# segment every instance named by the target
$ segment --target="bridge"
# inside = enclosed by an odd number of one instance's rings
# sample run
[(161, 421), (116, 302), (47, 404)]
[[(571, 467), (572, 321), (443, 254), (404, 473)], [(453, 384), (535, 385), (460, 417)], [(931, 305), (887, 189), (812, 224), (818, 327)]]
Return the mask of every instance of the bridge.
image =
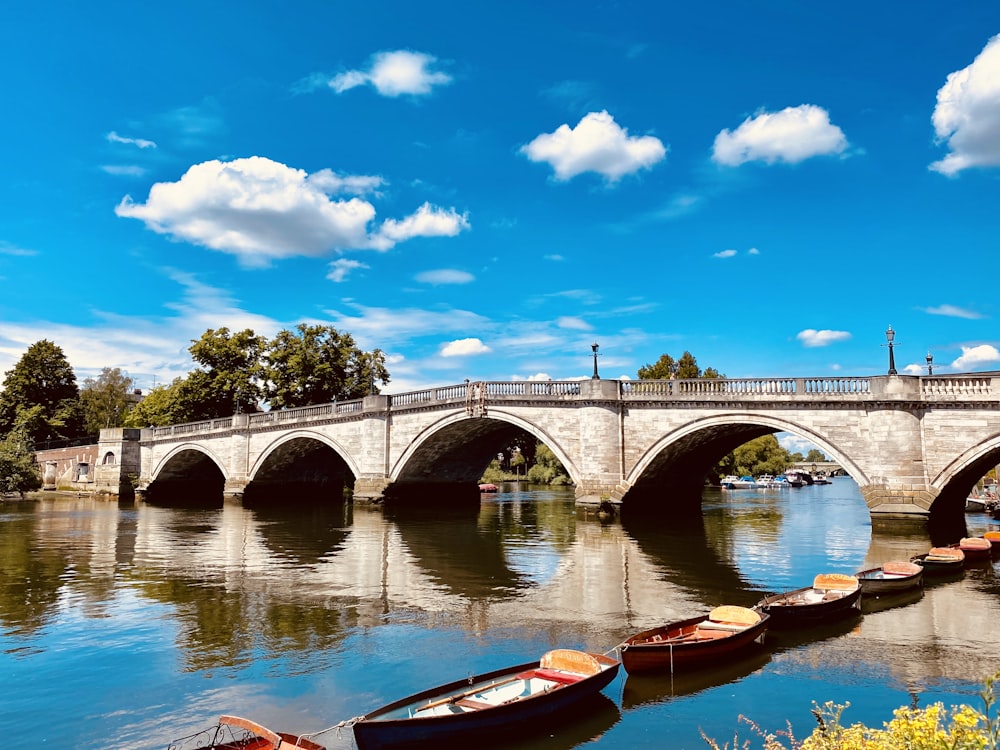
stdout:
[(95, 476), (97, 485), (117, 489), (125, 476), (150, 498), (176, 492), (188, 497), (206, 493), (237, 497), (246, 502), (299, 495), (340, 500), (345, 484), (353, 486), (354, 501), (418, 502), (432, 498), (478, 498), (477, 481), (497, 450), (524, 431), (548, 445), (573, 480), (578, 504), (608, 501), (627, 507), (675, 508), (686, 502), (699, 502), (705, 476), (724, 455), (749, 439), (776, 432), (791, 432), (813, 443), (857, 482), (873, 518), (930, 517), (937, 512), (960, 513), (969, 490), (1000, 459), (1000, 371), (959, 375), (626, 381), (622, 380), (471, 382), (391, 395), (371, 395), (362, 399), (137, 430), (102, 430)]

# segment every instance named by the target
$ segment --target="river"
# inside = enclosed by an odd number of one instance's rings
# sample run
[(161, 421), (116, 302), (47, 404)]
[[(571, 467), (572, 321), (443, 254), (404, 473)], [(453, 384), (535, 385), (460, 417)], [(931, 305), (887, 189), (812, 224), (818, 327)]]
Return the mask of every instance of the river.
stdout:
[[(177, 509), (66, 496), (0, 503), (0, 720), (8, 741), (75, 750), (165, 748), (169, 741), (214, 723), (220, 713), (249, 716), (277, 730), (299, 733), (320, 730), (425, 687), (531, 659), (557, 645), (606, 652), (634, 631), (697, 614), (719, 604), (753, 605), (763, 594), (807, 585), (818, 572), (849, 572), (926, 551), (931, 542), (923, 530), (876, 534), (854, 481), (839, 477), (830, 485), (767, 491), (705, 491), (701, 518), (674, 519), (667, 490), (660, 516), (601, 520), (592, 510), (574, 507), (572, 490), (506, 488), (471, 511), (398, 511), (356, 507), (311, 508), (304, 501), (280, 510), (250, 510), (232, 502), (213, 509)], [(812, 701), (851, 702), (845, 721), (882, 725), (899, 705), (978, 703), (983, 678), (1000, 668), (1000, 580), (995, 563), (984, 563), (902, 601), (875, 602), (865, 614), (822, 629), (769, 635), (762, 646), (734, 664), (689, 675), (637, 678), (622, 674), (605, 692), (606, 700), (575, 723), (531, 739), (512, 726), (511, 748), (707, 748), (700, 731), (722, 743), (753, 736), (740, 714), (775, 732), (791, 724), (800, 740), (812, 730)], [(330, 750), (353, 747), (349, 729), (319, 737)], [(969, 514), (969, 534), (979, 534), (1000, 522)]]

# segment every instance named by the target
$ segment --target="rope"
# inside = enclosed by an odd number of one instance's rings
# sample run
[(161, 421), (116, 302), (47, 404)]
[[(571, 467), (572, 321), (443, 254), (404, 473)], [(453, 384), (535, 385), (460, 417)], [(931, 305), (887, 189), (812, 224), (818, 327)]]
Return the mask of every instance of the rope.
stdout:
[(334, 730), (338, 730), (338, 738), (340, 735), (340, 730), (353, 727), (357, 723), (365, 719), (367, 716), (361, 715), (350, 719), (341, 721), (336, 724), (316, 732), (299, 735), (297, 739), (301, 739), (303, 738), (310, 739)]

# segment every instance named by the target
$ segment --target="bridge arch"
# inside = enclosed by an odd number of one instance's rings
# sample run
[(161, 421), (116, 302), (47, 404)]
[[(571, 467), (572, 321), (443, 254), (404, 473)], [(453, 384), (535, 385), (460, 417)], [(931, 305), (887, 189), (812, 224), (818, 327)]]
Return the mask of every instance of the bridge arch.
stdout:
[(391, 467), (388, 477), (395, 489), (390, 495), (409, 491), (414, 485), (442, 489), (441, 485), (461, 483), (474, 488), (478, 498), (478, 481), (486, 467), (496, 454), (497, 445), (508, 441), (520, 433), (526, 433), (546, 444), (563, 465), (572, 480), (578, 481), (579, 471), (572, 459), (553, 436), (533, 422), (501, 409), (491, 409), (488, 416), (471, 416), (465, 411), (455, 411), (436, 420), (416, 433)]
[(940, 509), (951, 508), (961, 504), (963, 508), (965, 500), (977, 482), (991, 469), (1000, 464), (1000, 435), (995, 435), (981, 440), (958, 455), (929, 480), (931, 487), (937, 489), (939, 493), (931, 507), (932, 515), (937, 515)]
[(243, 502), (248, 505), (296, 502), (313, 502), (318, 499), (327, 502), (339, 503), (345, 501), (345, 487), (351, 487), (361, 471), (347, 449), (335, 439), (319, 431), (311, 429), (295, 429), (278, 437), (263, 447), (248, 470), (246, 486), (243, 493)]
[(213, 451), (203, 445), (191, 442), (185, 442), (174, 447), (161, 458), (151, 473), (151, 479), (145, 491), (146, 498), (151, 502), (176, 503), (222, 503), (223, 491), (229, 476), (225, 462)]
[(640, 501), (646, 500), (651, 491), (650, 483), (658, 478), (670, 477), (669, 482), (677, 481), (692, 500), (696, 492), (700, 499), (700, 491), (705, 477), (720, 458), (749, 440), (777, 432), (788, 432), (807, 439), (836, 460), (861, 487), (869, 481), (862, 468), (840, 448), (821, 434), (800, 423), (771, 416), (733, 412), (720, 414), (694, 420), (666, 433), (646, 449), (626, 475), (626, 485), (631, 488), (624, 498)]

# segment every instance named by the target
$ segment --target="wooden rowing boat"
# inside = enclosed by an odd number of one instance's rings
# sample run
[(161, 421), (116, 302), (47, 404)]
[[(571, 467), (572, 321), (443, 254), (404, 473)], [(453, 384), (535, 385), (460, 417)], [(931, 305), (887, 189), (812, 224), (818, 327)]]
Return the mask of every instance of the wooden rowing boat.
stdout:
[(965, 560), (965, 553), (955, 545), (954, 547), (933, 547), (926, 553), (912, 557), (911, 561), (923, 567), (926, 575), (938, 575), (958, 572), (963, 569)]
[(306, 738), (286, 733), (275, 732), (251, 720), (240, 717), (223, 715), (217, 725), (172, 742), (168, 745), (167, 750), (279, 750), (325, 750), (324, 746), (318, 744)]
[(814, 623), (839, 617), (851, 612), (857, 608), (861, 593), (860, 582), (856, 576), (833, 573), (816, 575), (813, 585), (788, 592), (771, 595), (759, 601), (755, 608), (770, 615), (772, 627)]
[(958, 544), (958, 548), (963, 552), (967, 561), (972, 560), (982, 560), (990, 558), (992, 551), (992, 546), (991, 541), (983, 537), (973, 537), (971, 538), (962, 538)]
[(557, 716), (571, 708), (578, 714), (582, 704), (596, 697), (617, 675), (620, 662), (607, 656), (566, 649), (557, 649), (547, 653), (538, 661), (505, 668), (435, 687), (398, 700), (351, 721), (355, 740), (360, 750), (374, 750), (389, 748), (445, 746), (449, 743), (496, 738), (500, 732), (515, 730), (519, 735), (531, 728), (549, 732)]
[(622, 665), (630, 674), (674, 671), (688, 666), (709, 663), (728, 657), (757, 641), (766, 631), (770, 618), (768, 614), (741, 607), (727, 605), (715, 608), (709, 614), (664, 625), (638, 633), (628, 638), (621, 646)]
[(984, 532), (983, 538), (987, 539), (991, 544), (991, 548), (993, 552), (1000, 552), (1000, 531), (991, 531)]
[(888, 593), (894, 593), (918, 587), (922, 584), (924, 568), (914, 562), (890, 561), (878, 567), (860, 571), (857, 576), (863, 595), (874, 595)]

